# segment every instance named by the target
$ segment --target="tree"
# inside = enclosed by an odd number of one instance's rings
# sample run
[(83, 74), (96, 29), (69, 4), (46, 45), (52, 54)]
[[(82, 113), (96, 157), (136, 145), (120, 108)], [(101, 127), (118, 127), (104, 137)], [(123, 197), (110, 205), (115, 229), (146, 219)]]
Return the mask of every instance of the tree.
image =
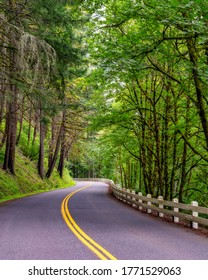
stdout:
[[(1, 21), (2, 31), (0, 35), (2, 43), (0, 47), (1, 55), (0, 66), (2, 70), (1, 81), (1, 124), (5, 131), (1, 139), (2, 148), (6, 140), (4, 163), (4, 169), (15, 175), (15, 149), (16, 145), (21, 146), (26, 154), (38, 160), (37, 168), (41, 178), (45, 178), (45, 170), (44, 163), (48, 148), (46, 145), (49, 139), (50, 135), (52, 135), (49, 157), (49, 171), (46, 173), (51, 175), (59, 156), (61, 146), (59, 170), (60, 175), (63, 175), (64, 161), (67, 155), (66, 151), (68, 147), (66, 129), (66, 113), (70, 100), (65, 96), (68, 94), (65, 90), (66, 86), (70, 81), (83, 73), (81, 63), (83, 52), (79, 35), (73, 26), (81, 22), (71, 1), (58, 1), (49, 0), (45, 1), (39, 0), (30, 2), (21, 0), (13, 1), (2, 1), (1, 6)], [(25, 127), (28, 127), (27, 148), (23, 147), (22, 142), (22, 134)], [(50, 129), (53, 119), (60, 126), (56, 128), (60, 133), (54, 133), (54, 129)], [(53, 145), (56, 139), (60, 139), (57, 143), (57, 148), (55, 152)], [(33, 130), (33, 140), (31, 141), (31, 134)], [(39, 139), (38, 149), (35, 148)]]
[[(104, 83), (98, 90), (96, 85), (93, 90), (99, 92), (96, 97), (106, 104), (104, 113), (101, 106), (98, 114), (95, 114), (95, 124), (99, 130), (109, 125), (116, 128), (109, 132), (128, 136), (122, 138), (122, 143), (117, 143), (118, 148), (120, 144), (130, 156), (139, 162), (138, 166), (142, 188), (146, 192), (151, 192), (154, 196), (163, 195), (167, 200), (179, 195), (180, 201), (192, 194), (192, 188), (198, 193), (207, 191), (194, 185), (195, 175), (201, 173), (203, 165), (207, 165), (207, 114), (205, 105), (207, 101), (206, 97), (207, 83), (206, 71), (207, 67), (207, 26), (206, 22), (207, 8), (203, 1), (183, 1), (179, 3), (172, 0), (166, 1), (124, 1), (104, 1), (100, 4), (96, 1), (91, 1), (92, 5), (89, 7), (92, 17), (90, 31), (94, 23), (93, 36), (88, 41), (92, 63), (97, 74), (93, 74), (99, 86)], [(101, 102), (93, 99), (98, 108)], [(100, 114), (106, 114), (102, 118)]]

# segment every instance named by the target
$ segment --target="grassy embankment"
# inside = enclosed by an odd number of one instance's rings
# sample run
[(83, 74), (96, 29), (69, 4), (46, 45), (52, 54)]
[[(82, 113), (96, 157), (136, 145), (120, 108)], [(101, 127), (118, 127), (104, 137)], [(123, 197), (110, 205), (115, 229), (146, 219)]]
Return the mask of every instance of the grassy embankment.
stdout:
[[(16, 157), (16, 176), (12, 176), (12, 175), (4, 171), (0, 167), (0, 202), (12, 199), (21, 197), (32, 194), (38, 193), (55, 189), (68, 187), (74, 185), (74, 183), (67, 170), (65, 170), (64, 175), (62, 180), (55, 170), (53, 174), (50, 179), (46, 179), (42, 180), (38, 175), (37, 170), (35, 163), (28, 158), (23, 155), (20, 150), (17, 150)], [(3, 153), (0, 149), (0, 165), (2, 165)]]

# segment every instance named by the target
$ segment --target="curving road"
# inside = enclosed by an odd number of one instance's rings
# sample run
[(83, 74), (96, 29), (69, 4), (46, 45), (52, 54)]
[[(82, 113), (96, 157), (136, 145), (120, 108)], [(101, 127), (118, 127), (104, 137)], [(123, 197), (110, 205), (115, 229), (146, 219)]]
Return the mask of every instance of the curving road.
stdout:
[(30, 259), (43, 260), (57, 259), (62, 260), (89, 260), (100, 259), (99, 254), (106, 256), (109, 252), (110, 259), (114, 257), (121, 260), (165, 260), (178, 259), (194, 260), (201, 259), (208, 260), (208, 240), (206, 237), (197, 235), (183, 228), (159, 220), (138, 211), (117, 201), (108, 191), (108, 186), (102, 183), (92, 183), (90, 187), (81, 190), (79, 189), (89, 185), (89, 182), (79, 182), (75, 187), (53, 191), (20, 199), (6, 203), (0, 204), (0, 260), (13, 260), (17, 259), (24, 260)]

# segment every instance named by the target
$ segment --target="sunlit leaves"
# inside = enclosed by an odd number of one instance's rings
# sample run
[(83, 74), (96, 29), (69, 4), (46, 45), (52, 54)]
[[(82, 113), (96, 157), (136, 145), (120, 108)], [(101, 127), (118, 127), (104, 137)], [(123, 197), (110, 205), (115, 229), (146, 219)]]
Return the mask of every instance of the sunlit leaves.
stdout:
[[(206, 143), (206, 137), (203, 131), (201, 111), (197, 90), (201, 89), (206, 115), (207, 93), (208, 24), (207, 19), (208, 9), (205, 1), (169, 0), (133, 1), (135, 0), (115, 1), (108, 0), (99, 4), (98, 1), (89, 1), (90, 11), (92, 15), (89, 28), (91, 33), (87, 41), (89, 48), (89, 57), (94, 67), (94, 72), (91, 77), (96, 77), (93, 83), (93, 101), (98, 110), (94, 117), (93, 128), (101, 129), (109, 136), (104, 139), (109, 139), (108, 146), (114, 144), (118, 148), (116, 154), (127, 160), (128, 156), (136, 157), (140, 163), (143, 174), (141, 180), (145, 186), (154, 192), (154, 188), (158, 188), (168, 196), (179, 195), (181, 199), (184, 188), (190, 189), (186, 184), (186, 180), (191, 181), (190, 169), (196, 175), (202, 159), (207, 160), (202, 154), (207, 154)], [(195, 76), (200, 86), (197, 88)]]

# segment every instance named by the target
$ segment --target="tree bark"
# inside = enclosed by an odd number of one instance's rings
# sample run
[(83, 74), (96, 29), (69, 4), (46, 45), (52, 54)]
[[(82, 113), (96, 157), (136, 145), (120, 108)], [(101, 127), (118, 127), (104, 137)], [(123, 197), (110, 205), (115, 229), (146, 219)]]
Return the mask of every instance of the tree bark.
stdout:
[[(164, 169), (164, 199), (167, 200), (169, 199), (169, 182), (168, 165), (168, 149), (169, 151), (168, 142), (169, 138), (168, 134), (170, 115), (170, 98), (171, 97), (167, 96), (165, 102), (165, 117), (164, 134), (164, 163), (163, 161)], [(169, 86), (168, 87), (169, 89)]]
[(54, 150), (55, 144), (55, 119), (52, 119), (51, 130), (51, 137), (49, 147), (48, 163), (48, 169), (49, 169), (52, 163)]
[(66, 144), (65, 140), (66, 142), (65, 136), (66, 138), (66, 127), (65, 129), (66, 121), (66, 109), (64, 109), (63, 114), (62, 125), (61, 142), (61, 148), (59, 162), (58, 167), (58, 171), (61, 178), (63, 177), (64, 164), (66, 155)]
[[(177, 150), (177, 129), (175, 129), (173, 137), (173, 147), (172, 164), (172, 168), (170, 182), (170, 200), (172, 200), (174, 195), (175, 179), (176, 168)], [(175, 97), (174, 98), (174, 123), (177, 124), (177, 101)]]
[(29, 115), (28, 126), (29, 124), (28, 128), (27, 143), (27, 153), (29, 156), (29, 149), (30, 145), (31, 133), (32, 119), (32, 108), (29, 108)]
[(0, 91), (0, 125), (4, 117), (5, 109), (5, 92), (3, 88), (1, 86)]
[[(4, 170), (8, 170), (11, 174), (15, 175), (15, 149), (16, 143), (17, 121), (17, 99), (18, 92), (17, 87), (13, 80), (15, 74), (17, 70), (17, 55), (15, 50), (11, 49), (10, 51), (9, 49), (10, 67), (10, 83), (9, 87), (10, 99), (8, 103), (8, 109), (6, 121), (6, 139), (7, 137), (6, 144), (5, 155), (3, 167)], [(15, 44), (15, 42), (12, 43)]]
[(62, 138), (63, 128), (63, 123), (61, 122), (60, 128), (56, 144), (56, 146), (53, 157), (51, 163), (50, 167), (49, 167), (47, 172), (46, 175), (47, 178), (51, 178), (50, 177), (54, 169), (58, 156), (60, 148)]
[(43, 180), (44, 176), (44, 145), (45, 133), (45, 129), (43, 119), (43, 115), (41, 101), (40, 103), (40, 135), (39, 150), (38, 167), (38, 173), (39, 175)]
[(23, 96), (22, 102), (22, 106), (20, 114), (19, 125), (19, 130), (16, 142), (16, 145), (18, 145), (21, 135), (23, 126), (24, 109), (25, 96), (24, 98)]
[(198, 70), (198, 66), (197, 51), (193, 41), (193, 39), (188, 39), (187, 42), (188, 51), (189, 51), (190, 60), (192, 64), (192, 70), (195, 86), (196, 93), (197, 99), (197, 104), (199, 115), (201, 122), (205, 138), (207, 149), (208, 147), (208, 122), (205, 107), (203, 97), (203, 92), (202, 85), (200, 80), (200, 76)]
[[(187, 161), (187, 149), (188, 147), (186, 142), (184, 139), (183, 150), (182, 160), (181, 171), (181, 181), (179, 191), (179, 201), (182, 202), (183, 200), (183, 194), (186, 181), (187, 175), (186, 169)], [(186, 125), (185, 134), (185, 138), (188, 138), (189, 125), (189, 121), (190, 115), (189, 117), (190, 105), (190, 101), (189, 97), (187, 97), (187, 101), (186, 116)]]

